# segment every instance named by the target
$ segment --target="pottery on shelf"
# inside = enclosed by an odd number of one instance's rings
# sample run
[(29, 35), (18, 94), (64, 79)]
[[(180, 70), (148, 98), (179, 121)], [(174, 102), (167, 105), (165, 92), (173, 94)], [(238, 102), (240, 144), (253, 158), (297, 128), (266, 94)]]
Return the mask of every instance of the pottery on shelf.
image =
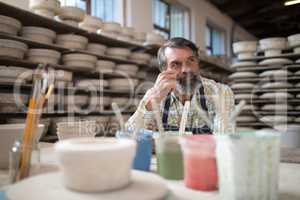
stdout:
[(28, 48), (28, 46), (24, 43), (17, 41), (5, 39), (0, 39), (0, 56), (5, 56), (13, 58), (22, 59), (23, 59), (24, 55)]
[(56, 38), (56, 44), (62, 46), (66, 48), (75, 49), (85, 49), (88, 43), (88, 39), (86, 37), (78, 35), (72, 34), (58, 34)]
[(46, 28), (33, 26), (24, 26), (21, 31), (21, 36), (27, 39), (38, 42), (48, 44), (52, 44), (56, 36), (56, 32), (52, 30)]
[(20, 21), (14, 18), (2, 15), (0, 15), (0, 32), (3, 33), (14, 35), (17, 35), (20, 30), (22, 25)]

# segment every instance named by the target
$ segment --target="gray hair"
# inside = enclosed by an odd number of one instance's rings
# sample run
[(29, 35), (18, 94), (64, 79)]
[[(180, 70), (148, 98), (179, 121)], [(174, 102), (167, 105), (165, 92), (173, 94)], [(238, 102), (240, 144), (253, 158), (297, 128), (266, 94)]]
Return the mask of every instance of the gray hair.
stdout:
[(165, 53), (165, 49), (168, 48), (178, 48), (182, 49), (183, 48), (187, 48), (191, 49), (193, 53), (197, 58), (199, 57), (198, 50), (197, 46), (192, 42), (191, 41), (184, 38), (178, 37), (174, 37), (169, 40), (162, 46), (160, 48), (157, 55), (158, 59), (159, 67), (160, 71), (164, 71), (166, 67), (167, 63)]

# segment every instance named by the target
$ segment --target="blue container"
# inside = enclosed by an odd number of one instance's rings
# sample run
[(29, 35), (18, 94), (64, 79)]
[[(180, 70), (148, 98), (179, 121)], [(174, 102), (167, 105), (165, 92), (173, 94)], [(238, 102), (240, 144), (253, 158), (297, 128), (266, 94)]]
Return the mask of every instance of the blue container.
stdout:
[[(153, 132), (149, 130), (141, 129), (139, 133), (137, 139), (136, 137), (137, 147), (135, 157), (133, 163), (133, 169), (145, 171), (150, 171), (151, 160), (152, 156), (152, 136)], [(131, 134), (127, 133), (118, 132), (116, 136), (119, 138), (129, 138)]]

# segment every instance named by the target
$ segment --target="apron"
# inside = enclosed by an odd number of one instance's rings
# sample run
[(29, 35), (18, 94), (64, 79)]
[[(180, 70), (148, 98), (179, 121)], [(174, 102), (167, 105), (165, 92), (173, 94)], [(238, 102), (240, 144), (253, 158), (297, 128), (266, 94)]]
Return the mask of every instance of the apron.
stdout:
[[(179, 127), (170, 125), (168, 125), (168, 119), (171, 101), (171, 95), (169, 94), (166, 99), (164, 107), (164, 111), (163, 113), (162, 120), (163, 126), (165, 131), (179, 131)], [(203, 125), (205, 126), (192, 128), (192, 127), (187, 128), (186, 126), (185, 131), (187, 132), (191, 132), (194, 134), (212, 134), (212, 132), (210, 128), (206, 125)], [(199, 88), (200, 98), (200, 104), (203, 110), (207, 112), (208, 111), (206, 103), (206, 99), (204, 93), (204, 88), (203, 86)]]

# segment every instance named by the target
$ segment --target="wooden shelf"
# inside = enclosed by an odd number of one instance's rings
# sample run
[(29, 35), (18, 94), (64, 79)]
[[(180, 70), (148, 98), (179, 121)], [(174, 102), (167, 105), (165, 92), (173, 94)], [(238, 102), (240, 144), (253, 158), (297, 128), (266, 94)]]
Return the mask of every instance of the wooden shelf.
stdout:
[(115, 39), (94, 33), (90, 33), (82, 29), (65, 24), (46, 17), (41, 16), (29, 11), (9, 5), (0, 1), (0, 13), (3, 15), (9, 16), (17, 19), (21, 22), (23, 26), (39, 26), (47, 28), (54, 30), (59, 34), (70, 33), (78, 34), (84, 36), (88, 38), (90, 42), (96, 42), (101, 43), (105, 45), (116, 47), (137, 48), (144, 48), (144, 46), (142, 45)]

